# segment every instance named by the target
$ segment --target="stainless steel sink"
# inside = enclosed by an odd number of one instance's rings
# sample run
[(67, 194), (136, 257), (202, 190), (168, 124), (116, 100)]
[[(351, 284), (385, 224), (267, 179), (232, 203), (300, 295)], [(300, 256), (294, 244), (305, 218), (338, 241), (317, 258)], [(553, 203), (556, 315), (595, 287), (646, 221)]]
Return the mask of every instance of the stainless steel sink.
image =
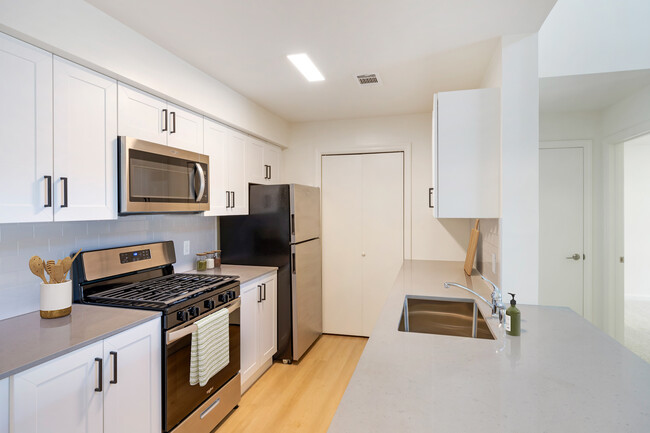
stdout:
[(403, 311), (398, 330), (404, 332), (411, 332), (488, 339), (495, 339), (482, 314), (473, 300), (468, 299), (442, 298), (415, 296), (405, 296)]

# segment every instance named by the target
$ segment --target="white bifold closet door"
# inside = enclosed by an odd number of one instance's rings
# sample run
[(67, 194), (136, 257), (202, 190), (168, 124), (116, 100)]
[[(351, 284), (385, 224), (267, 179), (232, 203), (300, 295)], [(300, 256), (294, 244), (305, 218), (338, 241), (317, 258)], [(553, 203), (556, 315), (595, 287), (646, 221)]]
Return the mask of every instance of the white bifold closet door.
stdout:
[(339, 155), (327, 155), (322, 157), (322, 227), (323, 261), (323, 333), (369, 336), (372, 330), (403, 261), (404, 210), (403, 183), (403, 152)]

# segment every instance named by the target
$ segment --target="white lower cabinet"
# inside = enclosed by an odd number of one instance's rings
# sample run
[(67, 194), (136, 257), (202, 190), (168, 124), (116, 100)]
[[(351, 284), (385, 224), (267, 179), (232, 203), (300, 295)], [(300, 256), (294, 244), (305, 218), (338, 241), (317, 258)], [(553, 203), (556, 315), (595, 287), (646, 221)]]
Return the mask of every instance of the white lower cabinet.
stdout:
[(12, 425), (10, 431), (17, 433), (57, 432), (66, 433), (123, 432), (127, 431), (148, 432), (161, 432), (161, 353), (160, 320), (156, 319), (17, 374), (11, 378), (12, 397), (11, 414)]
[(0, 380), (0, 432), (9, 432), (9, 377)]
[(272, 357), (277, 350), (277, 307), (276, 286), (277, 276), (275, 272), (263, 276), (244, 284), (241, 289), (241, 370), (242, 392), (246, 391), (265, 371), (272, 364)]

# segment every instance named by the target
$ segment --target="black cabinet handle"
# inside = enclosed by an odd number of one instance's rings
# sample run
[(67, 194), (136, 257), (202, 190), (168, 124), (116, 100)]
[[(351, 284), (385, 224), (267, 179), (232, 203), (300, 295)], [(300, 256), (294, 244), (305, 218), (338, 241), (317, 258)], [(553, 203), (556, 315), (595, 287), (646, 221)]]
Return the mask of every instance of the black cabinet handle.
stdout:
[(174, 112), (170, 112), (170, 116), (172, 121), (171, 123), (172, 123), (171, 127), (170, 134), (175, 133), (176, 133), (176, 113)]
[(168, 116), (168, 111), (167, 109), (163, 109), (162, 111), (163, 115), (164, 127), (163, 125), (162, 132), (164, 132), (168, 130), (168, 119), (167, 114)]
[(295, 215), (293, 214), (291, 214), (291, 234), (294, 235), (295, 235)]
[(226, 191), (226, 209), (230, 208), (230, 192), (228, 191)]
[(61, 208), (67, 208), (68, 206), (68, 178), (66, 177), (61, 177), (60, 179), (62, 183), (62, 187), (63, 201), (61, 205)]
[(101, 358), (95, 358), (95, 362), (98, 363), (98, 381), (97, 379), (98, 386), (93, 390), (96, 392), (102, 392), (103, 390), (103, 359)]
[(433, 208), (435, 206), (432, 204), (432, 200), (434, 188), (429, 188), (429, 208)]
[(112, 384), (117, 384), (118, 382), (118, 367), (117, 362), (118, 364), (117, 352), (113, 351), (111, 351), (109, 356), (113, 357), (113, 379), (109, 381)]
[(45, 175), (47, 176), (44, 176), (45, 181), (46, 195), (47, 199), (45, 204), (44, 207), (52, 207), (52, 176), (51, 176)]
[(263, 289), (263, 296), (262, 300), (265, 301), (266, 299), (266, 283), (262, 283)]
[(272, 176), (272, 167), (270, 164), (268, 167), (268, 179), (271, 180)]
[(235, 208), (236, 204), (235, 199), (236, 196), (234, 190), (232, 193), (232, 208)]
[(256, 286), (258, 287), (258, 298), (257, 302), (260, 303), (262, 302), (261, 285)]
[(295, 274), (296, 274), (296, 258), (295, 253), (292, 253), (292, 273)]

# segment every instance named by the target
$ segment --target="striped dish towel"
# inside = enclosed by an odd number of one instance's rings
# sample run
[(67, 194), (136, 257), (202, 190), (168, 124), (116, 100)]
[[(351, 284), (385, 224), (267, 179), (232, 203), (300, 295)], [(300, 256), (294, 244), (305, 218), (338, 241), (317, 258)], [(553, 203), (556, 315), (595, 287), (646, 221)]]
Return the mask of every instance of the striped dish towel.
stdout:
[(190, 368), (190, 385), (196, 385), (205, 386), (209, 380), (229, 363), (229, 314), (228, 309), (224, 308), (196, 322), (198, 329), (192, 333)]

